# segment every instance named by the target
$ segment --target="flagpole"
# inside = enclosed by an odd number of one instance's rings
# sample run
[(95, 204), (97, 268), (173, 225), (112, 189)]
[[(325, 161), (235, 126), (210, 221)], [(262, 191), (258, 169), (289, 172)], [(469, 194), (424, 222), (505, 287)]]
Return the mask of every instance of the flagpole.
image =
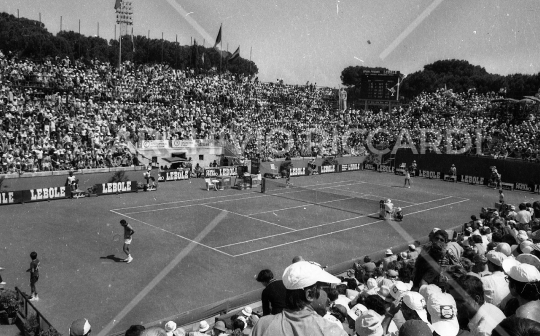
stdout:
[(219, 53), (220, 57), (220, 73), (222, 73), (222, 49), (223, 51), (222, 45), (223, 37), (222, 35), (223, 35), (222, 30), (222, 23), (220, 26), (220, 30), (222, 34), (221, 35), (220, 43), (220, 49)]
[(251, 76), (251, 69), (252, 53), (252, 46), (250, 46), (250, 57), (249, 70)]
[(119, 74), (121, 74), (121, 61), (122, 45), (122, 40), (121, 27), (120, 25), (119, 42), (119, 65), (118, 63)]

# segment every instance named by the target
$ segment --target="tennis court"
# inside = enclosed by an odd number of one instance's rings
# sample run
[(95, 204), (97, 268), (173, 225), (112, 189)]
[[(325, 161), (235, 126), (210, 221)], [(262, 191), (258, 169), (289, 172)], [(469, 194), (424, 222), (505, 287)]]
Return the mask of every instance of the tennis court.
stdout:
[[(260, 188), (245, 190), (206, 191), (203, 179), (160, 184), (158, 192), (126, 194), (85, 199), (35, 203), (2, 207), (5, 229), (0, 237), (0, 245), (6, 247), (1, 266), (7, 268), (3, 275), (8, 284), (29, 291), (26, 270), (30, 251), (37, 250), (43, 266), (38, 287), (41, 299), (37, 306), (59, 330), (65, 332), (70, 322), (79, 317), (86, 317), (91, 321), (93, 331), (98, 335), (121, 332), (132, 324), (164, 321), (242, 294), (259, 291), (261, 287), (252, 277), (262, 269), (270, 267), (278, 277), (296, 254), (330, 266), (380, 251), (424, 236), (434, 227), (449, 228), (462, 223), (483, 206), (492, 204), (496, 197), (489, 188), (418, 178), (414, 178), (412, 189), (402, 188), (403, 177), (390, 174), (362, 171), (292, 178), (293, 187), (287, 188), (269, 181), (266, 192), (261, 194)], [(118, 223), (124, 217), (136, 230), (131, 252), (135, 260), (130, 264), (122, 263), (122, 228)], [(405, 217), (402, 223), (378, 219), (379, 201), (389, 198), (404, 211)], [(509, 191), (506, 196), (509, 201), (522, 201), (527, 194)]]
[[(390, 198), (410, 215), (468, 201), (466, 198), (444, 195), (435, 195), (409, 189), (405, 190), (381, 189), (379, 185), (350, 180), (322, 183), (311, 185), (285, 187), (282, 181), (266, 180), (266, 193), (246, 193), (235, 196), (179, 201), (175, 203), (139, 206), (111, 210), (112, 212), (145, 225), (157, 228), (183, 239), (193, 242), (227, 256), (233, 258), (342, 232), (353, 230), (383, 222), (378, 217), (379, 200)], [(209, 223), (221, 213), (227, 213), (214, 228), (199, 240), (194, 240), (200, 233), (200, 222)], [(235, 232), (243, 232), (236, 236)]]

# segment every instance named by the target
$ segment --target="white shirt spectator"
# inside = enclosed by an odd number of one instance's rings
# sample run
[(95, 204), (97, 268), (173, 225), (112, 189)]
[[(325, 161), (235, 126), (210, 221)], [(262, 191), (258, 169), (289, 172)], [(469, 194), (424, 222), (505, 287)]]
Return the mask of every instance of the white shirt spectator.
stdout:
[(506, 318), (506, 317), (502, 311), (491, 303), (484, 303), (477, 312), (474, 317), (469, 320), (468, 326), (470, 330), (472, 335), (477, 336), (490, 336), (493, 330), (500, 322)]
[(523, 224), (528, 224), (531, 220), (532, 219), (531, 214), (529, 211), (525, 210), (521, 210), (519, 211), (518, 211), (515, 217), (516, 222)]
[(490, 275), (479, 278), (482, 281), (484, 290), (484, 296), (485, 302), (490, 303), (501, 308), (500, 304), (504, 299), (510, 295), (510, 292), (508, 284), (505, 273), (500, 271), (496, 271)]

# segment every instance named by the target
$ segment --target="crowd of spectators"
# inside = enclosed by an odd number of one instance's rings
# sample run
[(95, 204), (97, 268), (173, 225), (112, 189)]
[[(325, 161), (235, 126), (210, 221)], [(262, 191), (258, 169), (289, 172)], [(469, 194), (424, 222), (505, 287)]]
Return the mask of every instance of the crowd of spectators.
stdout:
[(368, 256), (358, 261), (347, 275), (337, 278), (327, 273), (318, 264), (296, 257), (280, 279), (274, 279), (270, 270), (262, 270), (257, 278), (265, 287), (263, 294), (263, 311), (265, 315), (254, 327), (251, 335), (342, 335), (375, 336), (390, 335), (409, 336), (436, 335), (440, 336), (475, 335), (540, 335), (540, 202), (519, 204), (517, 212), (515, 206), (502, 204), (499, 209), (483, 209), (479, 216), (473, 215), (470, 221), (464, 224), (462, 230), (448, 231), (435, 228), (430, 232), (428, 244), (409, 245), (408, 250), (394, 254), (392, 250), (387, 250), (383, 259), (374, 262)]
[[(45, 59), (41, 62), (0, 55), (0, 110), (1, 166), (2, 172), (76, 169), (138, 165), (140, 159), (135, 150), (128, 150), (128, 144), (146, 140), (211, 139), (235, 144), (238, 154), (253, 159), (269, 160), (287, 154), (291, 156), (337, 155), (344, 154), (362, 155), (367, 151), (364, 145), (370, 138), (375, 148), (392, 148), (402, 130), (407, 130), (418, 149), (421, 142), (432, 142), (438, 135), (422, 133), (421, 129), (430, 129), (444, 135), (437, 147), (443, 151), (446, 147), (445, 129), (460, 129), (462, 133), (453, 135), (451, 149), (458, 150), (467, 146), (469, 137), (472, 144), (471, 153), (476, 151), (475, 142), (481, 135), (481, 153), (500, 158), (513, 157), (537, 161), (539, 157), (538, 123), (533, 114), (524, 121), (511, 120), (498, 103), (491, 102), (500, 96), (495, 94), (455, 93), (449, 90), (421, 94), (405, 106), (386, 111), (351, 109), (338, 111), (335, 90), (310, 84), (296, 86), (286, 85), (281, 81), (266, 83), (240, 75), (224, 74), (195, 74), (189, 70), (177, 70), (161, 64), (136, 65), (125, 61), (120, 74), (112, 65), (96, 61), (85, 63), (64, 58)], [(371, 139), (368, 134), (384, 129)], [(366, 130), (362, 135), (352, 129)], [(342, 138), (349, 131), (349, 136)]]

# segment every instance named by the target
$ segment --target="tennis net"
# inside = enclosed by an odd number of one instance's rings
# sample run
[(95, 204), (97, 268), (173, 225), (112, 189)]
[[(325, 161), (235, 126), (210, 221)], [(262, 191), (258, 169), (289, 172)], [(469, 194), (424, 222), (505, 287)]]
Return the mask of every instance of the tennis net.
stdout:
[(280, 182), (273, 179), (264, 178), (263, 183), (262, 192), (273, 196), (288, 199), (292, 201), (298, 201), (332, 209), (348, 212), (360, 215), (375, 214), (379, 209), (379, 200), (360, 197), (358, 192), (343, 189), (347, 185), (331, 185), (299, 186)]

